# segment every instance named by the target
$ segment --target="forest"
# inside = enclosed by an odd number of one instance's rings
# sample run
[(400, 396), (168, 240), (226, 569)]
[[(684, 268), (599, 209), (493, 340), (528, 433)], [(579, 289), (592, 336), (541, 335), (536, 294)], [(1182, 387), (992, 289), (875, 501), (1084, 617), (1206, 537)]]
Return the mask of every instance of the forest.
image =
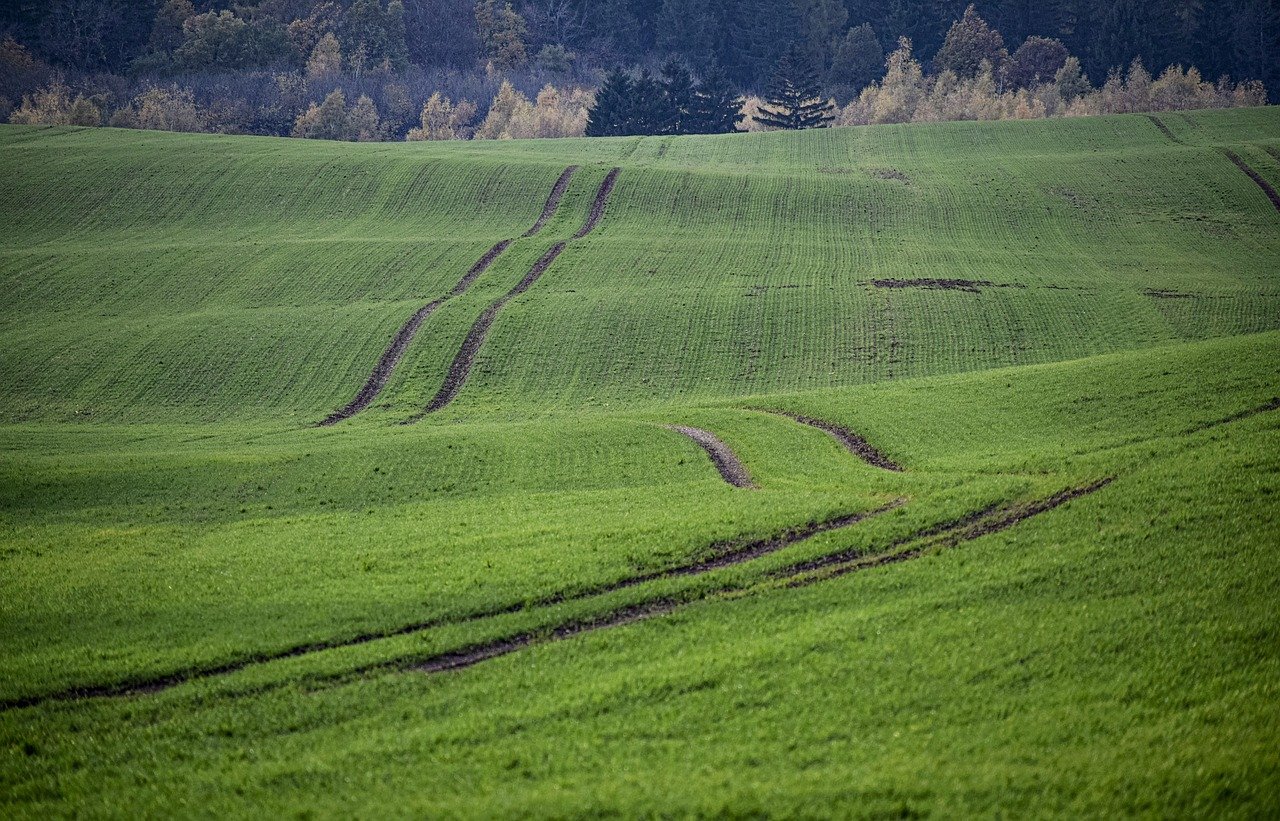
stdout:
[[(696, 131), (780, 128), (778, 88), (802, 76), (793, 105), (819, 105), (825, 112), (809, 125), (1054, 116), (1260, 104), (1280, 90), (1280, 1), (1206, 3), (1201, 0), (1046, 0), (985, 0), (969, 7), (964, 0), (367, 0), (16, 0), (0, 9), (0, 120), (364, 140), (544, 137), (612, 133), (674, 133), (670, 122), (681, 119), (680, 93), (695, 96), (700, 85), (717, 101)], [(619, 88), (644, 98), (627, 124), (605, 111), (608, 127), (589, 128), (598, 91)], [(683, 91), (661, 75), (664, 68), (680, 75)]]

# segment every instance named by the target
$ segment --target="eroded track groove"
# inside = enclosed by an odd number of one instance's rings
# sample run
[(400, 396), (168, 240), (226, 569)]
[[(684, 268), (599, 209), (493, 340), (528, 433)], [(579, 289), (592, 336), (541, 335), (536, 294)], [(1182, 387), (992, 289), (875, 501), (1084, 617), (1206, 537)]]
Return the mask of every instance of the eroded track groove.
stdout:
[(1163, 135), (1176, 144), (1184, 144), (1182, 140), (1171, 131), (1163, 120), (1156, 116), (1148, 114), (1147, 119), (1156, 127), (1161, 131)]
[(722, 441), (706, 430), (685, 426), (672, 425), (666, 427), (691, 439), (705, 451), (722, 477), (724, 481), (735, 487), (747, 489), (755, 487), (745, 466), (731, 449)]
[(828, 422), (803, 415), (785, 411), (768, 411), (788, 418), (799, 423), (819, 429), (831, 436), (847, 450), (869, 465), (893, 472), (903, 472), (904, 468), (891, 460), (869, 443), (866, 439), (850, 429)]
[(1222, 148), (1223, 154), (1245, 174), (1263, 191), (1277, 211), (1280, 211), (1280, 194), (1236, 153), (1230, 149)]
[[(422, 411), (406, 420), (403, 424), (414, 424), (429, 414), (439, 411), (452, 402), (467, 380), (479, 352), (495, 319), (505, 305), (531, 287), (567, 247), (567, 240), (555, 244), (536, 262), (516, 286), (488, 306), (473, 325), (450, 365), (441, 388)], [(614, 167), (601, 184), (593, 201), (590, 212), (582, 227), (570, 240), (584, 237), (594, 230), (603, 216), (620, 170)]]
[[(903, 562), (1011, 527), (1034, 516), (1056, 508), (1071, 500), (1093, 493), (1111, 483), (1114, 478), (1107, 478), (1087, 485), (1065, 489), (1051, 496), (1028, 503), (974, 514), (951, 525), (931, 529), (932, 535), (915, 541), (910, 549), (887, 553), (883, 549), (868, 552), (842, 564), (836, 565), (819, 574), (796, 575), (786, 580), (788, 587), (801, 587), (850, 573)], [(673, 612), (690, 604), (711, 598), (715, 593), (708, 592), (687, 600), (660, 599), (651, 602), (629, 605), (589, 619), (570, 621), (541, 632), (529, 632), (452, 651), (417, 662), (412, 668), (428, 674), (460, 669), (531, 646), (566, 639), (586, 633), (641, 621)]]
[[(1013, 527), (1023, 521), (1106, 487), (1115, 477), (1108, 477), (1083, 486), (1069, 487), (1050, 496), (1020, 504), (988, 507), (950, 522), (934, 525), (882, 546), (842, 552), (785, 568), (768, 575), (773, 581), (740, 590), (744, 594), (759, 593), (780, 582), (789, 587), (801, 587), (854, 572), (903, 562)], [(406, 663), (402, 660), (378, 662), (360, 667), (355, 673), (412, 669), (430, 673), (461, 669), (531, 646), (653, 618), (724, 593), (723, 588), (696, 589), (683, 598), (660, 598), (630, 604), (584, 619), (571, 619), (554, 626), (487, 641)], [(260, 656), (212, 668), (183, 672), (129, 684), (79, 688), (0, 703), (0, 710), (18, 709), (51, 702), (155, 693), (180, 684), (243, 670), (251, 665), (413, 633), (526, 609), (523, 604), (468, 617), (436, 620), (348, 640), (304, 645), (282, 653)], [(654, 578), (703, 572), (758, 557), (764, 553), (750, 545), (726, 553), (723, 559), (712, 559), (570, 595), (556, 596), (543, 601), (548, 605), (600, 596)], [(875, 511), (833, 519), (825, 523), (800, 527), (773, 539), (775, 549), (854, 523), (901, 505), (901, 499)]]
[(307, 643), (273, 653), (259, 654), (222, 665), (189, 669), (137, 682), (69, 689), (48, 695), (37, 696), (0, 703), (0, 710), (21, 708), (49, 702), (101, 697), (116, 697), (154, 693), (185, 683), (230, 674), (257, 665), (325, 651), (357, 646), (383, 639), (420, 633), (446, 626), (465, 624), (499, 616), (596, 598), (656, 580), (699, 575), (753, 560), (827, 532), (847, 528), (902, 506), (906, 500), (898, 499), (876, 509), (838, 515), (821, 521), (805, 523), (767, 537), (755, 539), (742, 538), (712, 543), (704, 552), (705, 558), (587, 588), (558, 592), (535, 599), (454, 617), (441, 617), (405, 625), (388, 631), (365, 633), (344, 639)]
[[(464, 293), (493, 263), (514, 240), (506, 239), (497, 243), (484, 254), (451, 289), (446, 295), (425, 305), (412, 315), (400, 328), (380, 357), (374, 369), (351, 402), (326, 417), (317, 426), (330, 426), (349, 418), (366, 409), (378, 396), (423, 322), (446, 301)], [(537, 234), (555, 213), (572, 177), (578, 166), (569, 166), (561, 174), (549, 195), (542, 212), (532, 228), (522, 236), (528, 237)]]

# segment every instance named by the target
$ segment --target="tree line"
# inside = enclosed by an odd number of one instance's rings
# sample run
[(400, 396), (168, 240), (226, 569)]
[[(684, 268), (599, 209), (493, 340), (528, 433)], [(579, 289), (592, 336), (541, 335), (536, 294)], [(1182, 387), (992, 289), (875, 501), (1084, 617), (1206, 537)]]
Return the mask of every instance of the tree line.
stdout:
[[(1261, 79), (1276, 74), (1275, 48), (1277, 0), (1204, 6), (1196, 0), (1178, 0), (1175, 33), (1165, 2), (1093, 4), (1088, 0), (1049, 0), (1033, 5), (990, 0), (965, 8), (950, 0), (740, 0), (247, 0), (12, 0), (0, 8), (0, 119), (353, 139), (449, 139), (490, 137), (717, 133), (743, 129), (798, 128), (869, 122), (1065, 115), (1194, 105), (1245, 105), (1264, 99), (1260, 86), (1227, 80), (1180, 63), (1152, 79), (1144, 66), (1161, 66), (1159, 55), (1200, 55), (1206, 65), (1247, 66)], [(884, 31), (906, 32), (886, 49)]]
[[(903, 36), (911, 39), (916, 56), (927, 65), (942, 48), (949, 26), (962, 15), (968, 0), (479, 0), (180, 0), (176, 7), (170, 0), (10, 0), (0, 6), (0, 35), (9, 34), (50, 65), (81, 71), (123, 73), (136, 67), (163, 71), (163, 54), (177, 57), (167, 68), (189, 71), (216, 65), (226, 68), (301, 66), (320, 36), (329, 29), (344, 43), (344, 54), (360, 53), (371, 64), (386, 58), (395, 63), (469, 71), (492, 61), (501, 70), (582, 64), (591, 72), (617, 64), (655, 66), (673, 57), (700, 71), (714, 62), (738, 88), (762, 90), (791, 44), (798, 44), (817, 71), (825, 92), (845, 102), (878, 76), (885, 57)], [(1260, 80), (1273, 88), (1280, 77), (1280, 5), (1274, 0), (1036, 0), (981, 0), (978, 13), (1013, 43), (1035, 36), (1060, 40), (1091, 76), (1100, 77), (1139, 58), (1147, 66), (1197, 65), (1205, 76)], [(201, 16), (190, 33), (184, 31), (186, 5)]]

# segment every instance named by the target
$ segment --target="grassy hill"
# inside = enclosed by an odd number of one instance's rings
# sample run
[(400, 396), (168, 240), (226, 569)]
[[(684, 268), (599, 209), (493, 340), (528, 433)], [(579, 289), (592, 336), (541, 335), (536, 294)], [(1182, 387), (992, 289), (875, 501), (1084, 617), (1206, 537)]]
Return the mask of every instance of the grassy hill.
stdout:
[[(73, 129), (0, 128), (0, 378), (0, 804), (9, 815), (331, 814), (531, 815), (664, 814), (1271, 814), (1280, 808), (1280, 610), (1275, 532), (1280, 520), (1280, 216), (1280, 109), (1053, 121), (917, 125), (715, 137), (379, 145)], [(368, 406), (329, 427), (316, 425), (368, 389)]]

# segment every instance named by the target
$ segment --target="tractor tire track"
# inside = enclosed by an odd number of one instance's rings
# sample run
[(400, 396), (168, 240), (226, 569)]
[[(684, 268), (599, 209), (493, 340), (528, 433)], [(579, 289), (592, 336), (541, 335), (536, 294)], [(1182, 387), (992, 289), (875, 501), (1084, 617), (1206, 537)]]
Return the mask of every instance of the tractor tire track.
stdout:
[[(1030, 518), (1057, 508), (1070, 501), (1094, 493), (1112, 483), (1116, 477), (1107, 477), (1087, 485), (1064, 489), (1048, 497), (1020, 505), (994, 508), (965, 517), (948, 526), (937, 528), (932, 535), (915, 540), (916, 546), (904, 551), (894, 552), (849, 552), (843, 562), (834, 561), (826, 562), (815, 568), (806, 568), (788, 579), (787, 587), (802, 587), (862, 570), (889, 565), (921, 557), (927, 553), (948, 548), (1008, 529)], [(904, 542), (899, 547), (912, 542)]]
[[(418, 310), (400, 328), (380, 357), (373, 371), (351, 401), (318, 423), (316, 427), (327, 427), (349, 418), (366, 409), (382, 391), (391, 374), (424, 321), (446, 301), (464, 293), (493, 263), (514, 240), (506, 239), (497, 243), (484, 254), (450, 290), (445, 296), (429, 303)], [(539, 217), (532, 228), (522, 236), (529, 237), (537, 234), (557, 210), (570, 181), (579, 166), (570, 166), (558, 177)]]
[(1229, 424), (1246, 419), (1259, 414), (1280, 410), (1280, 397), (1274, 397), (1269, 401), (1256, 407), (1235, 413), (1223, 418), (1198, 424), (1184, 431), (1184, 435), (1194, 434), (1212, 428)]
[(1156, 127), (1171, 141), (1177, 144), (1182, 145), (1186, 144), (1180, 138), (1176, 136), (1160, 118), (1156, 116), (1148, 114), (1147, 119)]
[(578, 166), (573, 165), (566, 168), (553, 187), (542, 212), (532, 227), (522, 236), (527, 238), (537, 235), (556, 212), (574, 173), (578, 170)]
[(766, 412), (786, 417), (796, 422), (822, 430), (833, 438), (847, 450), (869, 465), (893, 472), (903, 472), (904, 468), (888, 458), (861, 436), (852, 430), (827, 422), (791, 412), (770, 410)]
[[(854, 572), (899, 563), (1001, 531), (1109, 485), (1115, 478), (1111, 476), (1087, 485), (1065, 489), (1045, 498), (1020, 505), (988, 507), (950, 522), (929, 527), (877, 549), (843, 552), (772, 573), (769, 577), (790, 587), (802, 587)], [(665, 615), (688, 605), (713, 598), (725, 592), (724, 588), (693, 591), (684, 599), (662, 598), (626, 605), (586, 619), (572, 619), (555, 626), (487, 641), (406, 663), (400, 660), (366, 665), (352, 672), (357, 674), (394, 670), (416, 670), (430, 674), (461, 669), (532, 646)], [(155, 693), (186, 682), (234, 672), (256, 664), (418, 632), (447, 624), (456, 624), (525, 609), (520, 605), (461, 619), (440, 619), (347, 641), (306, 645), (284, 653), (258, 657), (213, 668), (169, 675), (138, 683), (71, 689), (53, 694), (0, 702), (0, 710), (20, 709), (51, 702)], [(792, 540), (778, 539), (786, 545), (839, 527), (838, 520), (796, 529)], [(594, 591), (563, 597), (548, 603), (575, 601), (637, 584), (641, 582), (627, 579)], [(763, 554), (751, 550), (738, 551), (742, 562)], [(743, 595), (757, 594), (767, 589), (758, 585), (740, 590)], [(655, 576), (680, 574), (679, 567)], [(848, 523), (852, 524), (874, 514), (868, 512)], [(899, 506), (900, 500), (876, 512)], [(893, 551), (911, 544), (911, 549)]]
[(1276, 210), (1280, 212), (1280, 194), (1260, 175), (1243, 160), (1240, 156), (1230, 149), (1222, 148), (1222, 153), (1257, 185), (1266, 195)]
[[(927, 538), (910, 550), (886, 554), (880, 552), (832, 568), (822, 575), (791, 576), (786, 587), (803, 587), (851, 573), (903, 562), (921, 557), (936, 549), (951, 547), (1006, 529), (1077, 498), (1093, 493), (1111, 483), (1114, 476), (1087, 485), (1065, 489), (1049, 497), (1021, 505), (972, 514), (959, 524), (936, 529), (935, 538)], [(691, 604), (712, 599), (716, 593), (708, 592), (685, 600), (663, 599), (624, 606), (589, 619), (569, 621), (548, 630), (527, 632), (443, 653), (414, 663), (410, 669), (429, 674), (462, 669), (529, 647), (575, 637), (587, 633), (638, 622), (672, 613)], [(758, 594), (761, 590), (749, 590), (745, 594)]]
[(746, 468), (732, 450), (722, 441), (706, 430), (685, 426), (670, 425), (665, 428), (684, 435), (700, 446), (708, 455), (725, 482), (737, 488), (751, 489), (755, 487)]
[(656, 580), (700, 575), (753, 560), (827, 532), (852, 526), (902, 506), (906, 500), (898, 499), (873, 510), (841, 515), (818, 522), (810, 522), (765, 538), (750, 540), (741, 539), (712, 543), (707, 558), (575, 591), (554, 593), (540, 598), (453, 617), (440, 617), (405, 625), (388, 631), (363, 633), (346, 639), (306, 643), (273, 653), (262, 653), (220, 665), (188, 669), (141, 681), (107, 685), (70, 688), (55, 693), (0, 702), (0, 711), (25, 708), (47, 703), (97, 698), (142, 695), (158, 692), (186, 683), (231, 674), (257, 665), (299, 657), (323, 651), (353, 647), (384, 639), (415, 634), (443, 627), (471, 623), (510, 614), (596, 598)]
[[(536, 262), (516, 286), (488, 306), (475, 322), (451, 363), (441, 388), (422, 411), (406, 420), (403, 424), (414, 424), (426, 416), (442, 409), (452, 402), (469, 377), (476, 358), (496, 317), (506, 304), (529, 289), (541, 276), (567, 247), (567, 240), (555, 244)], [(608, 174), (598, 190), (587, 218), (582, 227), (570, 240), (582, 238), (595, 229), (603, 215), (621, 169), (615, 167)]]

